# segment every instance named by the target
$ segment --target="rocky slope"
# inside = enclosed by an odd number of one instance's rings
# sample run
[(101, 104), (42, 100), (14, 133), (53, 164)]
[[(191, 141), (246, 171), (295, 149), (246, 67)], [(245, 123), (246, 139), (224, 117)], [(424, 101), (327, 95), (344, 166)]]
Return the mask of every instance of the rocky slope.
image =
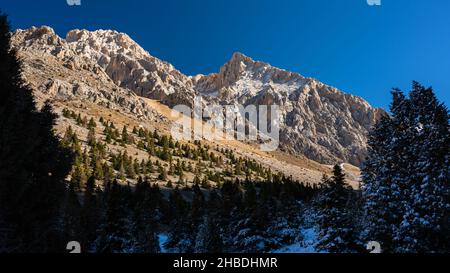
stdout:
[(112, 82), (117, 86), (128, 91), (132, 91), (137, 95), (159, 100), (169, 105), (178, 104), (182, 102), (187, 104), (192, 101), (194, 93), (191, 80), (169, 64), (151, 56), (127, 35), (109, 30), (100, 30), (92, 32), (84, 30), (71, 30), (64, 39), (55, 34), (54, 30), (49, 27), (42, 27), (16, 31), (13, 36), (13, 43), (20, 52), (39, 52), (46, 57), (52, 57), (62, 62), (66, 68), (72, 70), (93, 72)]
[(229, 62), (222, 67), (219, 73), (205, 76), (201, 75), (192, 78), (197, 91), (207, 96), (215, 97), (223, 104), (232, 104), (237, 102), (244, 105), (253, 104), (258, 105), (275, 104), (280, 106), (282, 119), (280, 136), (281, 148), (290, 152), (303, 154), (312, 159), (330, 164), (337, 161), (349, 162), (358, 166), (363, 160), (366, 152), (365, 147), (367, 132), (380, 116), (382, 110), (373, 108), (361, 98), (340, 91), (311, 78), (306, 78), (298, 74), (273, 67), (266, 63), (255, 61), (240, 53), (235, 53)]
[(233, 104), (278, 104), (282, 110), (281, 131), (281, 149), (296, 154), (303, 154), (309, 158), (324, 163), (348, 162), (358, 166), (364, 158), (367, 130), (372, 126), (382, 111), (375, 109), (362, 99), (342, 92), (313, 79), (273, 67), (265, 63), (255, 61), (239, 53), (234, 54), (230, 61), (221, 68), (219, 73), (189, 77), (177, 70), (171, 65), (152, 56), (125, 34), (107, 30), (90, 31), (84, 30), (71, 30), (63, 40), (49, 26), (16, 31), (13, 35), (13, 44), (25, 61), (25, 76), (35, 90), (39, 90), (38, 95), (41, 99), (80, 100), (87, 100), (105, 107), (122, 111), (143, 119), (153, 119), (159, 115), (144, 103), (141, 97), (156, 99), (169, 106), (180, 104), (192, 104), (194, 96), (201, 95), (210, 103)]

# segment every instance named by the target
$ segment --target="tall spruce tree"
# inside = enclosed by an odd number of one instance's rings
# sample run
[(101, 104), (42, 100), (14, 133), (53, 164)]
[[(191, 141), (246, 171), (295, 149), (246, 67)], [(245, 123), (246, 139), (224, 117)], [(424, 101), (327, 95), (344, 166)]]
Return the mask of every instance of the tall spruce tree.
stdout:
[(69, 172), (71, 166), (72, 156), (70, 152), (61, 146), (53, 131), (56, 116), (48, 103), (39, 111), (34, 102), (31, 88), (27, 86), (21, 77), (21, 64), (16, 55), (15, 50), (11, 49), (11, 37), (9, 24), (5, 15), (0, 15), (0, 165), (0, 221), (4, 223), (0, 231), (0, 238), (4, 238), (0, 245), (0, 252), (37, 252), (62, 251), (64, 246), (50, 244), (62, 233), (57, 224), (61, 205), (66, 189), (64, 180)]
[(389, 252), (449, 252), (449, 215), (450, 210), (449, 187), (450, 177), (449, 173), (450, 139), (449, 114), (447, 108), (437, 100), (431, 88), (426, 88), (415, 82), (408, 98), (399, 90), (393, 90), (393, 101), (391, 105), (391, 115), (383, 117), (370, 134), (369, 143), (369, 153), (363, 169), (363, 195), (365, 202), (364, 209), (366, 214), (364, 235), (370, 240), (376, 240), (380, 242), (384, 251)]
[(319, 213), (319, 221), (320, 231), (318, 236), (319, 238), (316, 248), (320, 251), (324, 251), (334, 253), (345, 253), (354, 252), (356, 249), (354, 231), (352, 223), (352, 216), (349, 212), (349, 202), (351, 195), (351, 190), (345, 181), (345, 176), (342, 169), (339, 165), (335, 165), (333, 169), (333, 175), (331, 178), (323, 180), (323, 188), (319, 195), (317, 202)]

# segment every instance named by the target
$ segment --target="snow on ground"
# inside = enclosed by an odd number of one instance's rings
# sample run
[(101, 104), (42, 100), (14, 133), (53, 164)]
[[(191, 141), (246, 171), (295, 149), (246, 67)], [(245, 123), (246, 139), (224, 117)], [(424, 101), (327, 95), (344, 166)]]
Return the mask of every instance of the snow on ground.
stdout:
[(316, 242), (316, 232), (315, 228), (308, 228), (301, 231), (303, 236), (303, 241), (295, 244), (284, 247), (278, 250), (274, 251), (274, 253), (317, 253), (314, 246)]
[(167, 248), (166, 250), (164, 246), (168, 239), (168, 236), (165, 234), (159, 234), (158, 236), (159, 240), (160, 248), (161, 253), (167, 253)]

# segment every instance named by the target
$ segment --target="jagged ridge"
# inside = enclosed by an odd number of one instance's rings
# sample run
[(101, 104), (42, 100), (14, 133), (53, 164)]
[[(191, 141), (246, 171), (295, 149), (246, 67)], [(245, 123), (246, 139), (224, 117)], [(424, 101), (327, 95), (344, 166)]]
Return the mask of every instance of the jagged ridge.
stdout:
[[(66, 69), (72, 71), (72, 75), (84, 73), (80, 71), (92, 72), (96, 75), (94, 79), (109, 84), (111, 89), (96, 93), (94, 83), (78, 83), (79, 79), (71, 79), (69, 93), (59, 89), (65, 84), (48, 82), (38, 87), (46, 93), (79, 95), (75, 86), (86, 84), (95, 95), (95, 100), (107, 97), (108, 93), (121, 96), (116, 101), (129, 101), (131, 97), (127, 92), (132, 91), (137, 95), (159, 100), (170, 106), (178, 104), (191, 104), (195, 95), (202, 95), (211, 103), (232, 104), (279, 104), (282, 111), (281, 131), (281, 148), (292, 153), (301, 153), (312, 159), (324, 163), (349, 162), (358, 166), (364, 158), (367, 131), (375, 123), (382, 111), (373, 108), (361, 98), (345, 93), (311, 78), (307, 78), (295, 73), (273, 67), (266, 63), (256, 61), (238, 52), (215, 74), (187, 77), (171, 65), (152, 56), (125, 34), (109, 30), (88, 31), (84, 30), (71, 30), (63, 40), (49, 26), (16, 31), (13, 36), (14, 46), (21, 52), (38, 55), (52, 56), (31, 65), (47, 67), (51, 61), (62, 62)], [(142, 115), (150, 111), (141, 108), (138, 97), (133, 97), (133, 103), (122, 103), (121, 107), (131, 107)], [(92, 95), (83, 93), (92, 100)], [(67, 78), (60, 81), (68, 82)]]

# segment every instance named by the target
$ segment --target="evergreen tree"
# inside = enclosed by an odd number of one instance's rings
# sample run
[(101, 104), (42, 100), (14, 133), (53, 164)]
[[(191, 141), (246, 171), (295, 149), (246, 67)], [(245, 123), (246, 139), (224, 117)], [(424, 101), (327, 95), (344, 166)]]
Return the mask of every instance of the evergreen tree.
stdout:
[(63, 209), (62, 222), (62, 229), (64, 234), (63, 236), (64, 242), (75, 241), (79, 241), (83, 234), (81, 218), (80, 219), (81, 206), (74, 185), (70, 184), (66, 195)]
[(244, 198), (244, 208), (239, 217), (233, 225), (232, 229), (234, 236), (231, 243), (239, 252), (252, 253), (259, 253), (268, 251), (270, 247), (270, 240), (266, 231), (268, 227), (268, 216), (270, 208), (262, 198), (257, 198), (256, 192), (253, 183), (248, 182)]
[(201, 224), (204, 213), (205, 203), (205, 198), (199, 186), (197, 185), (192, 186), (193, 196), (191, 208), (191, 217), (193, 226), (192, 227), (194, 231), (200, 224)]
[(93, 118), (92, 117), (89, 121), (88, 125), (87, 126), (89, 127), (86, 127), (90, 130), (96, 128), (97, 125), (96, 124)]
[(92, 147), (96, 145), (97, 141), (96, 140), (95, 130), (94, 128), (90, 128), (87, 137), (87, 141), (88, 145)]
[(63, 246), (54, 244), (56, 238), (60, 237), (61, 231), (57, 226), (58, 218), (66, 188), (64, 180), (70, 170), (72, 158), (70, 151), (62, 147), (53, 131), (56, 116), (47, 102), (39, 112), (34, 102), (31, 88), (24, 83), (21, 76), (21, 64), (16, 55), (16, 51), (11, 49), (9, 25), (6, 16), (0, 15), (0, 117), (0, 218), (3, 223), (2, 232), (3, 240), (0, 247), (0, 252), (38, 252), (61, 251)]
[(208, 214), (204, 218), (203, 222), (200, 226), (195, 240), (195, 246), (194, 253), (223, 253), (223, 242), (221, 236), (221, 230), (218, 224), (214, 219), (214, 217)]
[(159, 174), (158, 179), (162, 181), (166, 181), (167, 179), (167, 173), (164, 167), (160, 166), (159, 169)]
[(122, 131), (121, 138), (122, 143), (126, 144), (130, 144), (130, 137), (128, 133), (127, 126), (124, 126)]
[(83, 197), (83, 205), (81, 211), (81, 219), (80, 219), (82, 231), (82, 246), (88, 250), (90, 250), (95, 240), (96, 239), (100, 216), (100, 206), (96, 191), (96, 184), (95, 179), (92, 175), (87, 181)]
[(447, 108), (437, 100), (431, 88), (425, 88), (414, 81), (410, 97), (406, 98), (400, 90), (393, 90), (393, 101), (391, 105), (391, 116), (386, 116), (381, 120), (370, 134), (368, 158), (363, 169), (363, 196), (365, 200), (365, 211), (367, 215), (365, 225), (365, 234), (380, 242), (384, 251), (389, 252), (448, 252), (449, 248), (448, 240), (450, 207), (449, 186), (450, 177), (449, 170), (450, 138), (449, 115)]
[(198, 230), (195, 242), (195, 246), (194, 253), (223, 253), (225, 250), (224, 241), (223, 237), (226, 229), (224, 228), (225, 226), (221, 224), (220, 218), (221, 212), (221, 202), (220, 197), (215, 190), (210, 191), (209, 199), (206, 205), (206, 209), (202, 224), (198, 228)]
[(134, 224), (135, 244), (133, 251), (140, 253), (157, 253), (160, 251), (159, 246), (159, 240), (157, 234), (158, 229), (157, 225), (158, 221), (157, 215), (153, 209), (153, 206), (151, 194), (151, 188), (148, 181), (143, 182), (141, 177), (140, 177), (135, 189), (133, 201), (135, 202), (134, 209)]
[(104, 222), (100, 228), (99, 235), (95, 243), (95, 252), (100, 253), (118, 253), (129, 252), (134, 244), (133, 237), (130, 232), (132, 224), (127, 214), (129, 202), (127, 199), (127, 190), (118, 184), (119, 183), (115, 180), (107, 191), (106, 200), (106, 210)]
[(399, 195), (394, 195), (393, 191), (399, 192), (398, 184), (389, 179), (395, 176), (394, 161), (399, 161), (395, 151), (390, 148), (388, 143), (394, 138), (393, 133), (393, 127), (389, 116), (385, 116), (380, 119), (375, 128), (370, 133), (368, 142), (369, 150), (368, 157), (364, 163), (362, 171), (363, 188), (364, 210), (366, 212), (365, 221), (365, 228), (361, 237), (366, 238), (371, 238), (367, 240), (377, 241), (381, 243), (383, 251), (388, 251), (393, 249), (393, 238), (392, 225), (398, 225), (401, 218), (401, 203)]
[(356, 251), (356, 245), (355, 247), (356, 238), (354, 237), (355, 231), (353, 227), (353, 217), (349, 212), (349, 205), (351, 190), (345, 183), (345, 176), (340, 166), (336, 164), (333, 169), (333, 175), (329, 180), (324, 176), (323, 187), (318, 197), (317, 204), (319, 211), (319, 226), (320, 224), (319, 240), (316, 246), (319, 251), (324, 251), (334, 253), (347, 253)]
[(96, 157), (95, 156), (92, 163), (93, 167), (93, 174), (95, 178), (95, 179), (99, 180), (103, 180), (104, 178), (104, 166), (101, 161), (101, 160)]
[(180, 192), (178, 188), (177, 188), (172, 191), (169, 202), (170, 204), (170, 209), (172, 217), (170, 225), (170, 229), (168, 235), (168, 239), (164, 247), (176, 253), (191, 253), (194, 251), (195, 243), (192, 239), (192, 224), (191, 220), (189, 216), (189, 204), (185, 201)]
[(67, 126), (65, 133), (61, 142), (62, 145), (67, 148), (70, 147), (71, 144), (73, 140), (73, 136), (74, 134), (73, 130), (71, 126), (69, 126), (68, 128)]

